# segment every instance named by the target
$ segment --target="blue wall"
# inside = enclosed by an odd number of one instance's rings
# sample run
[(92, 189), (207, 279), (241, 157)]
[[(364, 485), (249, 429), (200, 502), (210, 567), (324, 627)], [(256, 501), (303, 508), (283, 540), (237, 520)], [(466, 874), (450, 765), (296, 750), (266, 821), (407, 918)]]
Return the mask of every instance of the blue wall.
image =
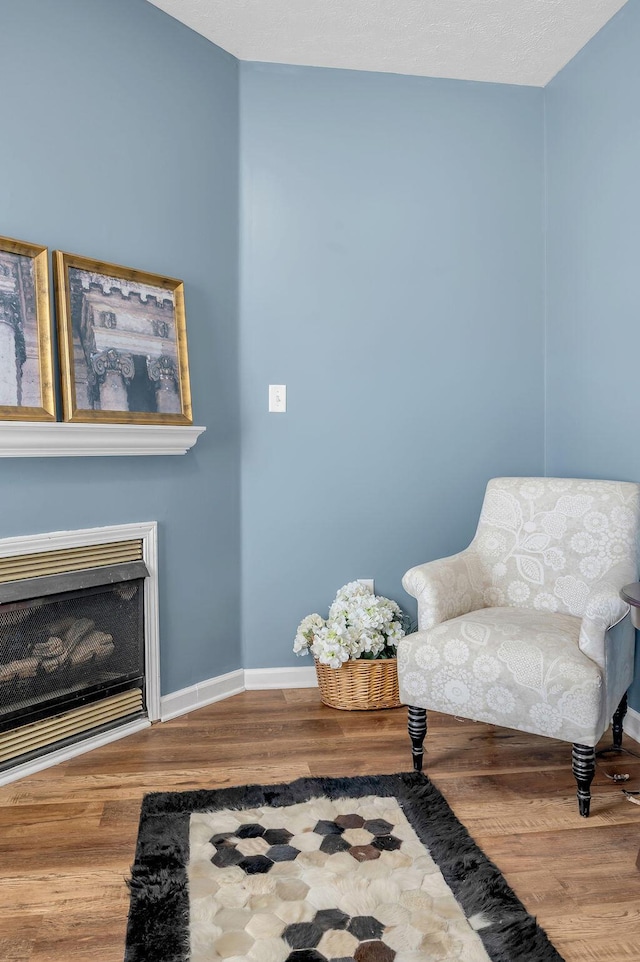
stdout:
[[(242, 64), (142, 0), (23, 0), (4, 5), (2, 27), (3, 147), (0, 162), (0, 234), (185, 279), (195, 421), (208, 430), (186, 457), (0, 460), (1, 536), (148, 519), (160, 521), (163, 692), (172, 691), (238, 667), (298, 665), (290, 649), (296, 624), (310, 610), (324, 613), (338, 586), (357, 577), (375, 577), (377, 590), (412, 608), (399, 583), (407, 566), (460, 549), (473, 533), (486, 479), (501, 473), (544, 473), (554, 474), (640, 478), (640, 456), (628, 434), (635, 396), (640, 135), (635, 119), (640, 95), (640, 0), (631, 0), (545, 90), (311, 68)], [(267, 414), (267, 384), (287, 383), (290, 408), (285, 416)], [(545, 136), (546, 140), (546, 333), (544, 329)]]
[[(408, 566), (461, 549), (474, 533), (486, 480), (495, 474), (540, 474), (543, 468), (543, 93), (541, 89), (455, 82), (346, 71), (242, 63), (241, 68), (241, 318), (243, 635), (245, 668), (299, 664), (290, 650), (298, 620), (312, 610), (324, 614), (339, 585), (360, 577), (375, 577), (376, 590), (412, 608), (399, 582)], [(288, 413), (267, 414), (267, 384), (287, 383)]]
[(0, 460), (1, 536), (142, 520), (159, 521), (162, 689), (165, 693), (240, 666), (239, 475), (237, 279), (238, 217), (238, 69), (236, 60), (142, 0), (24, 0), (3, 4), (0, 85), (3, 95), (0, 165), (0, 233), (43, 245), (184, 279), (195, 422), (208, 428), (190, 454), (180, 457), (37, 459)]
[[(640, 447), (637, 442), (640, 243), (640, 128), (637, 117), (640, 100), (640, 1), (631, 0), (546, 88), (548, 213), (547, 420), (547, 470), (549, 474), (640, 480)], [(633, 706), (640, 711), (640, 669), (630, 698)]]

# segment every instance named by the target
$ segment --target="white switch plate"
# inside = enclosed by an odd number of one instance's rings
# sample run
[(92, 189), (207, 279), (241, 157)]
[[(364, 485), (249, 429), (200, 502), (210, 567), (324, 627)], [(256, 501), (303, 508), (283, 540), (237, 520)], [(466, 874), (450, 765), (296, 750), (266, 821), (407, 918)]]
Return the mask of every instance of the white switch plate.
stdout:
[(286, 385), (277, 385), (273, 384), (269, 386), (269, 405), (268, 409), (270, 413), (286, 413)]
[(359, 583), (363, 585), (368, 588), (374, 595), (374, 579), (357, 579)]

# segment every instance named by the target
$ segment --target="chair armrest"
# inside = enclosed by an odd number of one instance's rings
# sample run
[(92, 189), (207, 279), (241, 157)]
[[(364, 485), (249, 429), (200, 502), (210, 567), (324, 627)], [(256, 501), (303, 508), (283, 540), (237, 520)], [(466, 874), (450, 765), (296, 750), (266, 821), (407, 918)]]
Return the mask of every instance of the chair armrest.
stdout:
[(470, 547), (457, 554), (411, 568), (405, 574), (402, 580), (403, 588), (418, 601), (418, 624), (419, 630), (429, 629), (443, 622), (480, 608), (486, 607), (483, 596), (486, 580), (481, 562), (475, 550)]
[(579, 648), (603, 669), (605, 665), (605, 636), (607, 631), (623, 619), (629, 611), (629, 606), (619, 596), (620, 588), (636, 579), (636, 574), (626, 562), (611, 568), (604, 577), (593, 585), (586, 600), (585, 611), (581, 625), (579, 637)]

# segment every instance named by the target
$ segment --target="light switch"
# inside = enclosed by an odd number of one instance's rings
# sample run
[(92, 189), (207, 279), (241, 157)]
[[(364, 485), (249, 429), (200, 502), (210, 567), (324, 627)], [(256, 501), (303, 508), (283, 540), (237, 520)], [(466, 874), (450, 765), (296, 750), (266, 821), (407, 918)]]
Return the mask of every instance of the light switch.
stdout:
[(270, 413), (286, 413), (286, 385), (269, 385), (269, 405), (268, 409)]

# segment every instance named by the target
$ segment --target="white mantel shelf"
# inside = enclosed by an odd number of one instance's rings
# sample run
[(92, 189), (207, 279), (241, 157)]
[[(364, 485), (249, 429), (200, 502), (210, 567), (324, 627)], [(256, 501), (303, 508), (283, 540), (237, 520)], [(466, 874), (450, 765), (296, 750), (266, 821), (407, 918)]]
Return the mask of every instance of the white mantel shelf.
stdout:
[(201, 426), (183, 425), (133, 424), (0, 421), (0, 457), (50, 457), (107, 456), (183, 455), (187, 453), (206, 429)]

